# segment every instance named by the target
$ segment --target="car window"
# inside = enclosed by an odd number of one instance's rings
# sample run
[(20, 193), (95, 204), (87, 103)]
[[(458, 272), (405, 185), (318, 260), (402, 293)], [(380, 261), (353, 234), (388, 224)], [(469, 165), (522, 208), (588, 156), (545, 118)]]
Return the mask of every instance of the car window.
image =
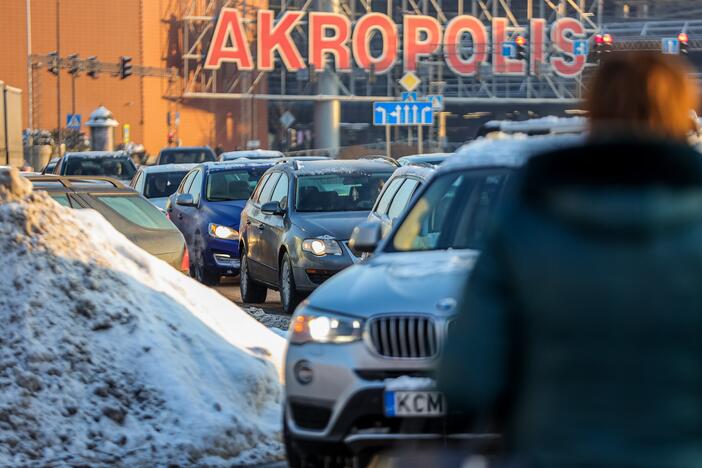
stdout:
[(289, 183), (288, 176), (283, 173), (280, 177), (278, 182), (273, 192), (271, 197), (271, 201), (276, 201), (280, 203), (281, 207), (285, 208), (287, 206), (288, 196)]
[(408, 204), (419, 183), (416, 179), (406, 179), (398, 191), (393, 199), (388, 211), (388, 217), (391, 219), (397, 218), (401, 214)]
[(258, 203), (261, 191), (270, 177), (270, 174), (265, 174), (262, 178), (257, 185), (253, 195), (252, 195), (251, 199), (256, 203)]
[(280, 177), (280, 173), (276, 172), (271, 174), (271, 176), (262, 189), (259, 199), (259, 203), (263, 204), (268, 202), (274, 189), (277, 182)]
[[(164, 198), (168, 197), (174, 193), (187, 173), (186, 171), (182, 171), (178, 172), (173, 172), (155, 173), (144, 176), (142, 172), (138, 185), (143, 185), (143, 191), (137, 186), (137, 190), (143, 193), (146, 198)], [(143, 184), (140, 183), (144, 180)]]
[(142, 227), (149, 229), (172, 229), (172, 225), (168, 219), (152, 204), (139, 196), (125, 196), (103, 195), (98, 195), (94, 197), (127, 220)]
[(508, 175), (506, 171), (486, 173), (482, 171), (467, 170), (448, 174), (435, 179), (430, 186), (412, 206), (395, 233), (388, 247), (395, 251), (409, 251), (436, 250), (452, 248), (461, 249), (477, 249), (481, 247), (490, 223), (495, 214), (499, 197)]
[(370, 211), (390, 174), (386, 173), (367, 174), (361, 173), (304, 175), (299, 177), (297, 182), (296, 205), (297, 211), (304, 212), (364, 211)]
[(199, 203), (203, 177), (203, 170), (198, 170), (195, 174), (192, 183), (188, 189), (187, 193), (191, 194), (195, 203)]
[(66, 194), (54, 193), (56, 194), (50, 194), (50, 197), (63, 206), (66, 207), (72, 208), (71, 202)]
[(375, 211), (381, 215), (386, 214), (389, 206), (395, 194), (400, 187), (402, 183), (405, 179), (400, 177), (392, 180), (382, 195), (378, 203), (377, 207)]
[(216, 169), (209, 172), (207, 184), (206, 195), (208, 201), (248, 200), (255, 188), (259, 180), (268, 168), (266, 167), (247, 167), (249, 168), (227, 169)]
[(110, 177), (122, 180), (131, 180), (136, 172), (136, 167), (131, 159), (123, 157), (94, 157), (70, 157), (65, 163), (64, 175), (85, 176), (99, 176)]

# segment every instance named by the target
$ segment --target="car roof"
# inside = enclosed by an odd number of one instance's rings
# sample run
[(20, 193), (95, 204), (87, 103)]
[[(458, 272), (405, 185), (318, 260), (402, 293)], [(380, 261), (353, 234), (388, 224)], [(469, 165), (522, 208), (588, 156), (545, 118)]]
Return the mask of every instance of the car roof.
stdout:
[(429, 154), (407, 155), (409, 156), (400, 157), (397, 161), (407, 161), (413, 163), (418, 162), (422, 162), (433, 161), (439, 159), (443, 160), (453, 155), (453, 153), (427, 153)]
[(518, 168), (523, 165), (533, 156), (546, 152), (578, 145), (584, 141), (584, 136), (567, 134), (554, 135), (529, 136), (522, 134), (497, 134), (500, 136), (480, 138), (465, 145), (458, 150), (456, 155), (437, 167), (437, 173), (441, 173), (465, 169), (477, 169), (493, 167)]
[(259, 158), (264, 157), (273, 159), (274, 158), (283, 158), (284, 154), (280, 151), (270, 150), (257, 149), (255, 150), (249, 150), (235, 151), (225, 152), (220, 155), (220, 158), (224, 159), (228, 157), (231, 158), (240, 158), (255, 157)]
[(308, 160), (304, 161), (296, 160), (288, 164), (279, 164), (279, 166), (286, 166), (292, 169), (292, 172), (303, 175), (322, 174), (349, 173), (372, 172), (391, 172), (395, 170), (396, 166), (386, 161), (378, 160), (336, 160), (329, 159), (325, 160)]
[(403, 166), (396, 169), (392, 176), (394, 178), (401, 177), (405, 177), (412, 176), (420, 179), (426, 181), (437, 169), (433, 166), (420, 166), (406, 165), (408, 166)]
[(176, 147), (172, 147), (162, 148), (159, 153), (175, 152), (192, 151), (200, 151), (204, 150), (213, 151), (209, 146), (180, 146)]
[(162, 173), (177, 172), (188, 172), (199, 165), (194, 163), (192, 164), (170, 164), (147, 166), (142, 166), (140, 169), (143, 173), (148, 174)]
[(71, 192), (96, 192), (133, 193), (137, 193), (131, 188), (124, 185), (117, 180), (105, 177), (77, 176), (31, 175), (27, 175), (26, 178), (31, 181), (34, 187), (40, 190), (48, 191)]
[(216, 171), (221, 171), (238, 169), (257, 168), (269, 168), (275, 166), (276, 162), (273, 160), (254, 160), (238, 159), (240, 160), (227, 161), (207, 162), (201, 163), (197, 166), (205, 168), (205, 170), (209, 172)]
[(99, 158), (129, 158), (129, 156), (126, 152), (122, 151), (87, 151), (83, 152), (70, 152), (65, 154), (64, 157), (65, 159), (74, 158), (80, 159)]
[(520, 121), (506, 121), (494, 120), (486, 122), (483, 126), (487, 129), (491, 129), (508, 133), (532, 133), (536, 132), (561, 133), (583, 133), (587, 128), (588, 122), (586, 118), (581, 116), (569, 117), (546, 116), (539, 118)]

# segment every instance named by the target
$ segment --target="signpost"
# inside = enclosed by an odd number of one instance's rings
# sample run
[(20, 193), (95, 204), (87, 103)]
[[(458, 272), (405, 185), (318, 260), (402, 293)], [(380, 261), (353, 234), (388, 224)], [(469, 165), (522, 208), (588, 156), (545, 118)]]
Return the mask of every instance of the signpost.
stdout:
[(432, 103), (428, 101), (393, 101), (391, 102), (384, 102), (374, 103), (373, 107), (374, 111), (373, 115), (374, 121), (374, 125), (378, 126), (382, 125), (393, 126), (413, 126), (432, 125), (434, 121), (432, 107)]
[(504, 42), (502, 45), (502, 56), (507, 58), (511, 58), (513, 59), (517, 58), (517, 46), (516, 42)]
[(676, 38), (662, 38), (662, 53), (670, 55), (679, 55), (680, 51), (680, 41)]
[(573, 43), (573, 54), (576, 56), (589, 56), (589, 42), (586, 40), (575, 40)]
[(80, 130), (82, 123), (82, 115), (80, 114), (72, 114), (68, 113), (66, 117), (66, 128), (74, 130)]

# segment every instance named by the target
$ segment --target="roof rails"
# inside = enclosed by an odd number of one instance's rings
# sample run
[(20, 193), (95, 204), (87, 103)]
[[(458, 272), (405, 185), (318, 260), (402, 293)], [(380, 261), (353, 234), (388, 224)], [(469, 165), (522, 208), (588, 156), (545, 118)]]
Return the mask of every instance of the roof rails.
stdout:
[(71, 188), (74, 183), (79, 183), (83, 182), (87, 183), (104, 182), (111, 184), (116, 188), (123, 188), (125, 185), (114, 179), (106, 177), (94, 176), (70, 176), (48, 175), (39, 175), (35, 176), (25, 176), (29, 181), (36, 182), (56, 182), (60, 183), (67, 188)]
[(365, 156), (358, 159), (365, 160), (376, 160), (386, 162), (396, 167), (400, 167), (400, 166), (399, 162), (395, 159), (390, 157), (378, 155), (377, 156), (373, 155), (368, 155), (370, 156)]

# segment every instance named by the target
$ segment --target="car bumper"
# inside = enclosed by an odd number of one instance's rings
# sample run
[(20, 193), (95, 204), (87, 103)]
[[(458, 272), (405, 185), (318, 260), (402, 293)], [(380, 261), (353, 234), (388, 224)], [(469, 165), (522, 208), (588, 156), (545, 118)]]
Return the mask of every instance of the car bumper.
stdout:
[[(447, 442), (453, 441), (463, 444), (495, 444), (499, 437), (491, 434), (478, 434), (468, 431), (470, 420), (463, 414), (449, 411), (445, 417), (389, 417), (385, 415), (384, 400), (386, 380), (406, 375), (416, 377), (431, 377), (437, 363), (437, 359), (387, 359), (373, 354), (364, 340), (353, 343), (340, 345), (310, 343), (289, 346), (286, 365), (286, 413), (288, 417), (288, 430), (298, 441), (313, 443), (343, 444), (354, 452), (374, 447), (386, 447), (403, 443), (420, 444), (434, 444), (438, 441)], [(312, 379), (305, 385), (295, 376), (301, 364), (311, 371)]]
[(238, 275), (240, 270), (240, 262), (239, 245), (238, 241), (232, 240), (225, 240), (209, 238), (204, 254), (205, 256), (205, 264), (208, 270), (216, 272), (223, 276), (231, 275), (232, 276)]

